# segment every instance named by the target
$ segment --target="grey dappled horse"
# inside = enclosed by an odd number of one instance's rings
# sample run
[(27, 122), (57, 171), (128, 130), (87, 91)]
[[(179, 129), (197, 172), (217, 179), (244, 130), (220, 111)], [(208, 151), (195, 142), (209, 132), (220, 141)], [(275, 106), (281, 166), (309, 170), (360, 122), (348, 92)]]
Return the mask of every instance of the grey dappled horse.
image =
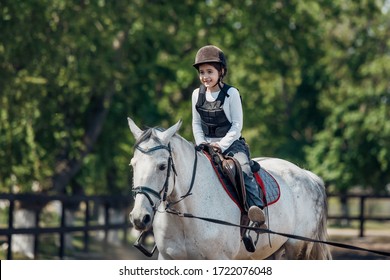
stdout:
[[(201, 152), (196, 151), (194, 145), (177, 134), (182, 121), (165, 130), (153, 128), (143, 131), (128, 117), (129, 127), (136, 140), (134, 155), (130, 162), (133, 168), (133, 190), (135, 194), (134, 207), (129, 217), (137, 230), (146, 231), (152, 228), (159, 254), (159, 259), (245, 259), (332, 259), (327, 245), (289, 238), (276, 234), (261, 233), (254, 253), (247, 252), (241, 240), (240, 228), (228, 226), (198, 219), (188, 218), (166, 212), (168, 205), (177, 212), (224, 221), (235, 224), (240, 224), (240, 210), (225, 191), (207, 157)], [(278, 202), (266, 208), (270, 230), (325, 241), (327, 216), (326, 195), (323, 182), (318, 176), (287, 161), (274, 158), (261, 160), (261, 165), (278, 181), (281, 191), (281, 196)], [(252, 238), (256, 240), (256, 233), (251, 230)]]

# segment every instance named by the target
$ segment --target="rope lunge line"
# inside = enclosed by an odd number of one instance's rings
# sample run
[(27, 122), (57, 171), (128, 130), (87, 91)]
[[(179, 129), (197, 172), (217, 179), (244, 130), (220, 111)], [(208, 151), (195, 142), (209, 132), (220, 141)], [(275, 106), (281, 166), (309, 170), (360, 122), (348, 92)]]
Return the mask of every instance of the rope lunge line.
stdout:
[(173, 209), (169, 208), (165, 212), (187, 218), (193, 218), (203, 220), (209, 222), (230, 226), (244, 228), (249, 230), (253, 230), (259, 232), (280, 235), (286, 237), (300, 240), (310, 242), (320, 243), (343, 248), (347, 249), (363, 251), (377, 254), (385, 256), (390, 257), (390, 252), (386, 252), (368, 249), (347, 244), (340, 243), (336, 242), (319, 240), (309, 238), (285, 233), (277, 232), (267, 229), (262, 229), (255, 227), (248, 226), (244, 226), (216, 219), (203, 217), (199, 217), (188, 213), (181, 213)]

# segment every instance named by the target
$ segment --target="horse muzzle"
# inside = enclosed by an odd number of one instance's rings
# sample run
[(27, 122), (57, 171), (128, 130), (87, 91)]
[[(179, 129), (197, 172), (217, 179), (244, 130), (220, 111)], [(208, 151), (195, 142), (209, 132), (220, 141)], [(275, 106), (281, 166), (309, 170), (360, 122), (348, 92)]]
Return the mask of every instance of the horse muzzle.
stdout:
[(145, 214), (140, 216), (138, 215), (134, 215), (133, 211), (132, 211), (129, 216), (131, 222), (137, 230), (142, 231), (143, 231), (147, 230), (151, 228), (153, 219), (151, 214)]
[(145, 196), (141, 196), (136, 198), (133, 210), (131, 212), (129, 215), (130, 222), (134, 225), (135, 229), (142, 231), (149, 230), (152, 226), (155, 213), (154, 209), (147, 199), (145, 199)]

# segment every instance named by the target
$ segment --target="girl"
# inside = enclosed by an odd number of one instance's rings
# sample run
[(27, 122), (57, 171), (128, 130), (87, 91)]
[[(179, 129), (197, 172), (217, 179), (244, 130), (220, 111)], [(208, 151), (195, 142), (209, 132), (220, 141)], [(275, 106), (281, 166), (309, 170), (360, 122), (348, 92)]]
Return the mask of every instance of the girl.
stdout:
[(237, 89), (224, 83), (223, 80), (227, 73), (227, 64), (225, 56), (222, 50), (212, 45), (208, 45), (203, 47), (197, 52), (193, 66), (197, 69), (199, 76), (201, 86), (193, 91), (192, 98), (192, 127), (196, 145), (207, 143), (211, 145), (225, 155), (232, 156), (238, 160), (242, 168), (246, 188), (247, 198), (247, 203), (249, 207), (248, 216), (250, 220), (263, 228), (266, 227), (264, 213), (262, 209), (264, 205), (260, 197), (259, 189), (256, 182), (250, 167), (250, 154), (248, 146), (245, 142), (245, 139), (241, 137), (241, 132), (243, 124), (243, 114), (240, 94)]

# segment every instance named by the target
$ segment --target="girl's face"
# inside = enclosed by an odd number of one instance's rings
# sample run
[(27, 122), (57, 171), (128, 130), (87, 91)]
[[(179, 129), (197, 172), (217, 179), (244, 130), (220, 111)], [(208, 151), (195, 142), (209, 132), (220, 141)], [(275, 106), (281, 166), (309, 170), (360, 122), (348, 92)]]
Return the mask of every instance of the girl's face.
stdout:
[(212, 92), (217, 91), (219, 90), (218, 83), (219, 77), (219, 73), (217, 69), (213, 66), (209, 64), (201, 64), (199, 67), (199, 78), (202, 84), (206, 87), (208, 92)]

